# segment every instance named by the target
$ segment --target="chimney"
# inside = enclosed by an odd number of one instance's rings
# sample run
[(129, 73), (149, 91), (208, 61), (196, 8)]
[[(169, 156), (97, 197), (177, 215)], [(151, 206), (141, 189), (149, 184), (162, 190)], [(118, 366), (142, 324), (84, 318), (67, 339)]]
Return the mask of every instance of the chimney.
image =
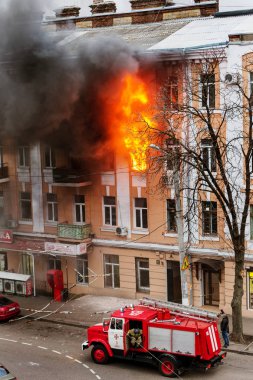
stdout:
[(106, 1), (102, 0), (93, 0), (93, 4), (91, 6), (90, 4), (91, 12), (92, 14), (111, 13), (115, 13), (117, 9), (116, 6), (115, 2), (110, 0)]
[(81, 8), (74, 6), (67, 6), (62, 8), (56, 9), (54, 11), (56, 15), (56, 17), (78, 17)]
[(173, 1), (167, 0), (130, 0), (132, 11), (143, 9), (154, 8), (163, 7), (171, 5), (173, 5)]

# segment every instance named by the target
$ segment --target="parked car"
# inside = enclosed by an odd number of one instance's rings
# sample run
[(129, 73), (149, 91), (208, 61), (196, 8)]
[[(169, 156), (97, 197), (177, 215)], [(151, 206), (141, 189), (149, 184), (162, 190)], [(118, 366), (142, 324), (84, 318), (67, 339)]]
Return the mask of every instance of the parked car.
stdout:
[(5, 321), (10, 319), (13, 317), (17, 316), (20, 312), (20, 307), (18, 303), (0, 294), (0, 321)]
[(4, 366), (0, 364), (0, 380), (17, 380), (17, 378), (8, 371)]

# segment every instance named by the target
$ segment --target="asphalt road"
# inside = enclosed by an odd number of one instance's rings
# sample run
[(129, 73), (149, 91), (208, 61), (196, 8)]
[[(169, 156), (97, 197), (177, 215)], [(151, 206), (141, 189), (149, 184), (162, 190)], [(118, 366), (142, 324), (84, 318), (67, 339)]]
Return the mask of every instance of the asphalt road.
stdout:
[[(17, 375), (18, 380), (44, 380), (48, 379), (53, 380), (101, 380), (126, 380), (130, 379), (141, 380), (155, 380), (162, 379), (155, 367), (122, 361), (116, 361), (104, 366), (94, 364), (90, 357), (90, 349), (84, 352), (81, 351), (81, 343), (86, 337), (83, 329), (38, 321), (30, 322), (23, 320), (18, 322), (4, 324), (0, 324), (0, 361), (8, 367), (13, 373)], [(253, 376), (252, 356), (247, 356), (229, 353), (223, 365), (204, 373), (195, 371), (184, 374), (182, 379), (200, 379), (211, 380), (219, 378), (234, 380), (251, 380)]]

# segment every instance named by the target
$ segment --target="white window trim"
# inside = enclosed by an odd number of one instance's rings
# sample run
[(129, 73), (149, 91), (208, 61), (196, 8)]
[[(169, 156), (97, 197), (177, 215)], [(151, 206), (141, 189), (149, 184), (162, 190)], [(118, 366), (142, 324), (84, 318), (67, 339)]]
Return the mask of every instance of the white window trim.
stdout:
[[(104, 197), (106, 196), (103, 196), (102, 208), (103, 224), (103, 228), (107, 228), (107, 227), (116, 229), (117, 223), (117, 216), (116, 201), (116, 197), (114, 197), (115, 199), (115, 205), (105, 205), (104, 202)], [(110, 224), (106, 224), (105, 221), (105, 207), (109, 207), (110, 209)], [(112, 224), (112, 207), (115, 207), (116, 217), (116, 225)]]
[[(145, 207), (135, 207), (135, 199), (139, 199), (137, 198), (139, 197), (133, 199), (134, 220), (134, 228), (132, 232), (135, 233), (137, 233), (137, 231), (141, 231), (148, 232), (148, 228), (144, 228), (143, 225), (143, 220), (142, 211), (140, 215), (141, 217), (141, 226), (139, 227), (137, 227), (136, 222), (136, 211), (139, 210), (147, 210), (147, 225), (148, 223), (148, 205), (145, 209)], [(141, 198), (143, 198), (142, 196)]]
[[(120, 263), (108, 263), (105, 261), (106, 255), (109, 256), (112, 254), (104, 254), (104, 274), (106, 275), (106, 268), (107, 265), (112, 267), (112, 286), (106, 286), (105, 284), (106, 280), (105, 281), (104, 284), (104, 288), (115, 289), (120, 289), (120, 286), (118, 287), (115, 286), (115, 281), (114, 277), (115, 275), (114, 268), (116, 265), (119, 269), (119, 283), (120, 281)], [(119, 258), (119, 256), (117, 255), (111, 255), (114, 256), (118, 256), (118, 260)], [(106, 279), (106, 276), (105, 276), (105, 280)]]
[[(84, 197), (84, 203), (76, 203), (74, 198), (73, 214), (74, 216), (73, 220), (75, 221), (74, 224), (79, 225), (83, 225), (87, 224), (86, 221), (86, 209), (85, 194)], [(82, 204), (84, 207), (84, 212), (85, 216), (84, 221), (78, 222), (76, 219), (76, 206), (79, 206), (80, 208), (80, 213), (82, 216), (83, 218), (82, 208)]]
[[(18, 167), (21, 168), (28, 168), (30, 167), (30, 163), (28, 161), (28, 165), (26, 165), (25, 158), (25, 151), (26, 147), (28, 149), (29, 157), (30, 159), (30, 151), (29, 146), (25, 146), (25, 145), (23, 146), (18, 146)], [(22, 148), (22, 152), (23, 160), (25, 163), (25, 165), (21, 165), (20, 160), (20, 151)]]
[[(57, 225), (58, 221), (59, 220), (55, 220), (55, 213), (54, 206), (55, 204), (58, 208), (58, 202), (47, 201), (47, 223), (56, 223)], [(53, 220), (49, 220), (49, 210), (48, 208), (49, 204), (53, 205), (52, 209), (53, 213)]]
[(149, 264), (149, 259), (145, 258), (136, 258), (137, 270), (137, 279), (136, 277), (137, 283), (137, 291), (139, 292), (144, 291), (149, 292), (150, 290), (150, 286), (148, 287), (144, 287), (140, 285), (140, 280), (141, 276), (140, 275), (140, 271), (148, 271), (149, 273), (149, 283), (150, 281), (150, 267), (146, 268), (142, 268), (141, 266), (141, 270), (139, 264), (141, 260), (145, 261), (148, 261)]

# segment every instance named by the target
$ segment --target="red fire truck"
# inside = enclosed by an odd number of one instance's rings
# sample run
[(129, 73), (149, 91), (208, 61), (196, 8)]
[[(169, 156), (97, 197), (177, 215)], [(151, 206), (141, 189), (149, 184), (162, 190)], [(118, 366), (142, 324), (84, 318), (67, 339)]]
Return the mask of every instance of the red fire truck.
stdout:
[(215, 313), (193, 307), (189, 307), (169, 302), (163, 302), (147, 298), (143, 298), (137, 306), (130, 305), (113, 312), (110, 318), (104, 319), (103, 323), (97, 324), (88, 329), (88, 340), (82, 344), (83, 351), (92, 345), (91, 357), (96, 364), (107, 364), (111, 358), (124, 358), (130, 360), (152, 363), (158, 367), (161, 374), (167, 377), (173, 377), (179, 375), (188, 369), (196, 367), (206, 370), (222, 363), (222, 359), (226, 356), (226, 352), (221, 352), (221, 346), (217, 324), (217, 317)]

